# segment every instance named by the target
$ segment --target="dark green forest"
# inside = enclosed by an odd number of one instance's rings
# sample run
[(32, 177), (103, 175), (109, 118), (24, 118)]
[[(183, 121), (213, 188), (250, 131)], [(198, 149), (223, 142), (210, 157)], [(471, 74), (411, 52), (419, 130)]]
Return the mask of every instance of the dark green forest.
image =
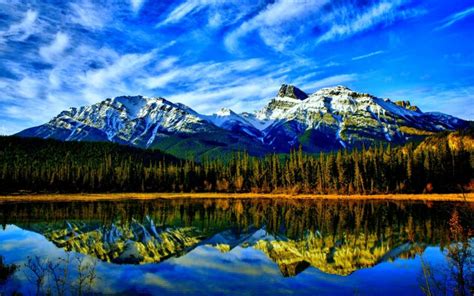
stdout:
[(52, 140), (26, 139), (15, 137), (0, 137), (0, 193), (35, 192), (59, 192), (63, 193), (84, 192), (234, 192), (279, 193), (350, 194), (464, 192), (472, 189), (474, 154), (470, 146), (464, 144), (466, 138), (472, 141), (473, 131), (456, 132), (457, 141), (453, 141), (452, 134), (445, 133), (428, 138), (420, 143), (410, 143), (403, 146), (378, 145), (374, 147), (317, 154), (306, 154), (300, 149), (285, 155), (272, 154), (261, 158), (253, 157), (244, 152), (237, 152), (224, 159), (180, 160), (157, 150), (145, 150), (109, 143), (87, 142), (61, 142)]

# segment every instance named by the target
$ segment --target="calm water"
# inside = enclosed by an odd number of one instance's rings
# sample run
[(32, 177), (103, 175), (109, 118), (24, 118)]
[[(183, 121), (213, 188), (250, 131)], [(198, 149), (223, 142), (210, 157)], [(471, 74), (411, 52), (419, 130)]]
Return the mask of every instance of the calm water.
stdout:
[(0, 294), (19, 292), (25, 295), (44, 294), (136, 294), (177, 295), (189, 293), (204, 295), (242, 294), (249, 295), (301, 294), (310, 295), (408, 295), (473, 293), (473, 273), (472, 240), (474, 210), (472, 205), (457, 203), (431, 203), (347, 201), (196, 199), (190, 200), (160, 200), (146, 201), (27, 203), (0, 204), (0, 253), (6, 266), (14, 264), (18, 267), (14, 271), (0, 273)]

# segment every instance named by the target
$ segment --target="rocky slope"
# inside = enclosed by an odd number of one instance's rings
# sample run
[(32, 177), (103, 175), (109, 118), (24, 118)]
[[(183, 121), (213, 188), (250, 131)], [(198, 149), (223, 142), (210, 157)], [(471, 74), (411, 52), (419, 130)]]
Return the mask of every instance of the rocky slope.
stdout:
[(262, 155), (269, 152), (287, 152), (301, 145), (305, 151), (313, 152), (355, 147), (380, 142), (403, 143), (413, 138), (426, 136), (440, 131), (460, 129), (469, 126), (469, 122), (441, 113), (424, 113), (417, 107), (406, 101), (395, 102), (388, 99), (381, 99), (369, 94), (356, 92), (344, 86), (339, 86), (321, 89), (309, 95), (294, 86), (284, 84), (273, 99), (258, 112), (238, 114), (229, 109), (221, 109), (218, 113), (211, 115), (203, 115), (182, 104), (176, 104), (161, 98), (152, 98), (123, 96), (105, 100), (93, 105), (70, 109), (62, 112), (46, 124), (21, 131), (18, 135), (25, 137), (53, 138), (68, 141), (109, 141), (146, 148), (158, 148), (179, 156), (195, 156), (212, 155), (244, 149), (254, 155)]

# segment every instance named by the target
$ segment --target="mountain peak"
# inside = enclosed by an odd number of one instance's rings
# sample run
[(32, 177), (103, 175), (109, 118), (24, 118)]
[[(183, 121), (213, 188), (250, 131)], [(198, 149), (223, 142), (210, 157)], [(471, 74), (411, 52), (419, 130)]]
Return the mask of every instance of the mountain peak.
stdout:
[(229, 116), (233, 114), (235, 114), (231, 109), (227, 108), (222, 108), (215, 114), (218, 116)]
[(417, 106), (413, 105), (411, 105), (411, 102), (407, 100), (402, 100), (400, 101), (396, 101), (394, 102), (395, 104), (404, 108), (408, 110), (419, 112), (421, 112), (421, 111)]
[(280, 97), (288, 97), (300, 100), (304, 100), (304, 99), (308, 98), (308, 95), (300, 89), (292, 85), (282, 84), (282, 86), (280, 88), (277, 96)]
[(322, 88), (318, 91), (316, 92), (323, 92), (327, 93), (328, 92), (332, 94), (333, 93), (350, 93), (354, 92), (354, 91), (347, 87), (342, 85), (339, 85), (335, 86)]

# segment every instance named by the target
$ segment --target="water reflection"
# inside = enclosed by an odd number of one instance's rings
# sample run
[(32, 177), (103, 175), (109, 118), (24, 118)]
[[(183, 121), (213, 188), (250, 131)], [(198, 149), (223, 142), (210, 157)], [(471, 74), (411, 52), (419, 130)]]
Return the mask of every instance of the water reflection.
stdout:
[(348, 276), (360, 269), (398, 260), (419, 257), (421, 265), (417, 290), (433, 295), (438, 282), (442, 282), (431, 257), (426, 260), (426, 247), (439, 246), (449, 260), (434, 262), (450, 270), (449, 281), (455, 280), (456, 284), (440, 288), (440, 291), (451, 291), (468, 292), (472, 287), (472, 257), (469, 239), (473, 234), (473, 206), (460, 203), (427, 203), (348, 201), (217, 199), (183, 200), (168, 200), (107, 202), (49, 203), (25, 204), (21, 203), (1, 205), (0, 220), (4, 226), (11, 224), (40, 234), (60, 249), (72, 251), (115, 264), (128, 264), (163, 263), (171, 258), (183, 258), (184, 263), (190, 256), (199, 262), (199, 252), (212, 249), (221, 254), (219, 258), (230, 258), (225, 254), (247, 250), (257, 252), (276, 264), (281, 277), (295, 277), (309, 268), (314, 268), (326, 274)]

